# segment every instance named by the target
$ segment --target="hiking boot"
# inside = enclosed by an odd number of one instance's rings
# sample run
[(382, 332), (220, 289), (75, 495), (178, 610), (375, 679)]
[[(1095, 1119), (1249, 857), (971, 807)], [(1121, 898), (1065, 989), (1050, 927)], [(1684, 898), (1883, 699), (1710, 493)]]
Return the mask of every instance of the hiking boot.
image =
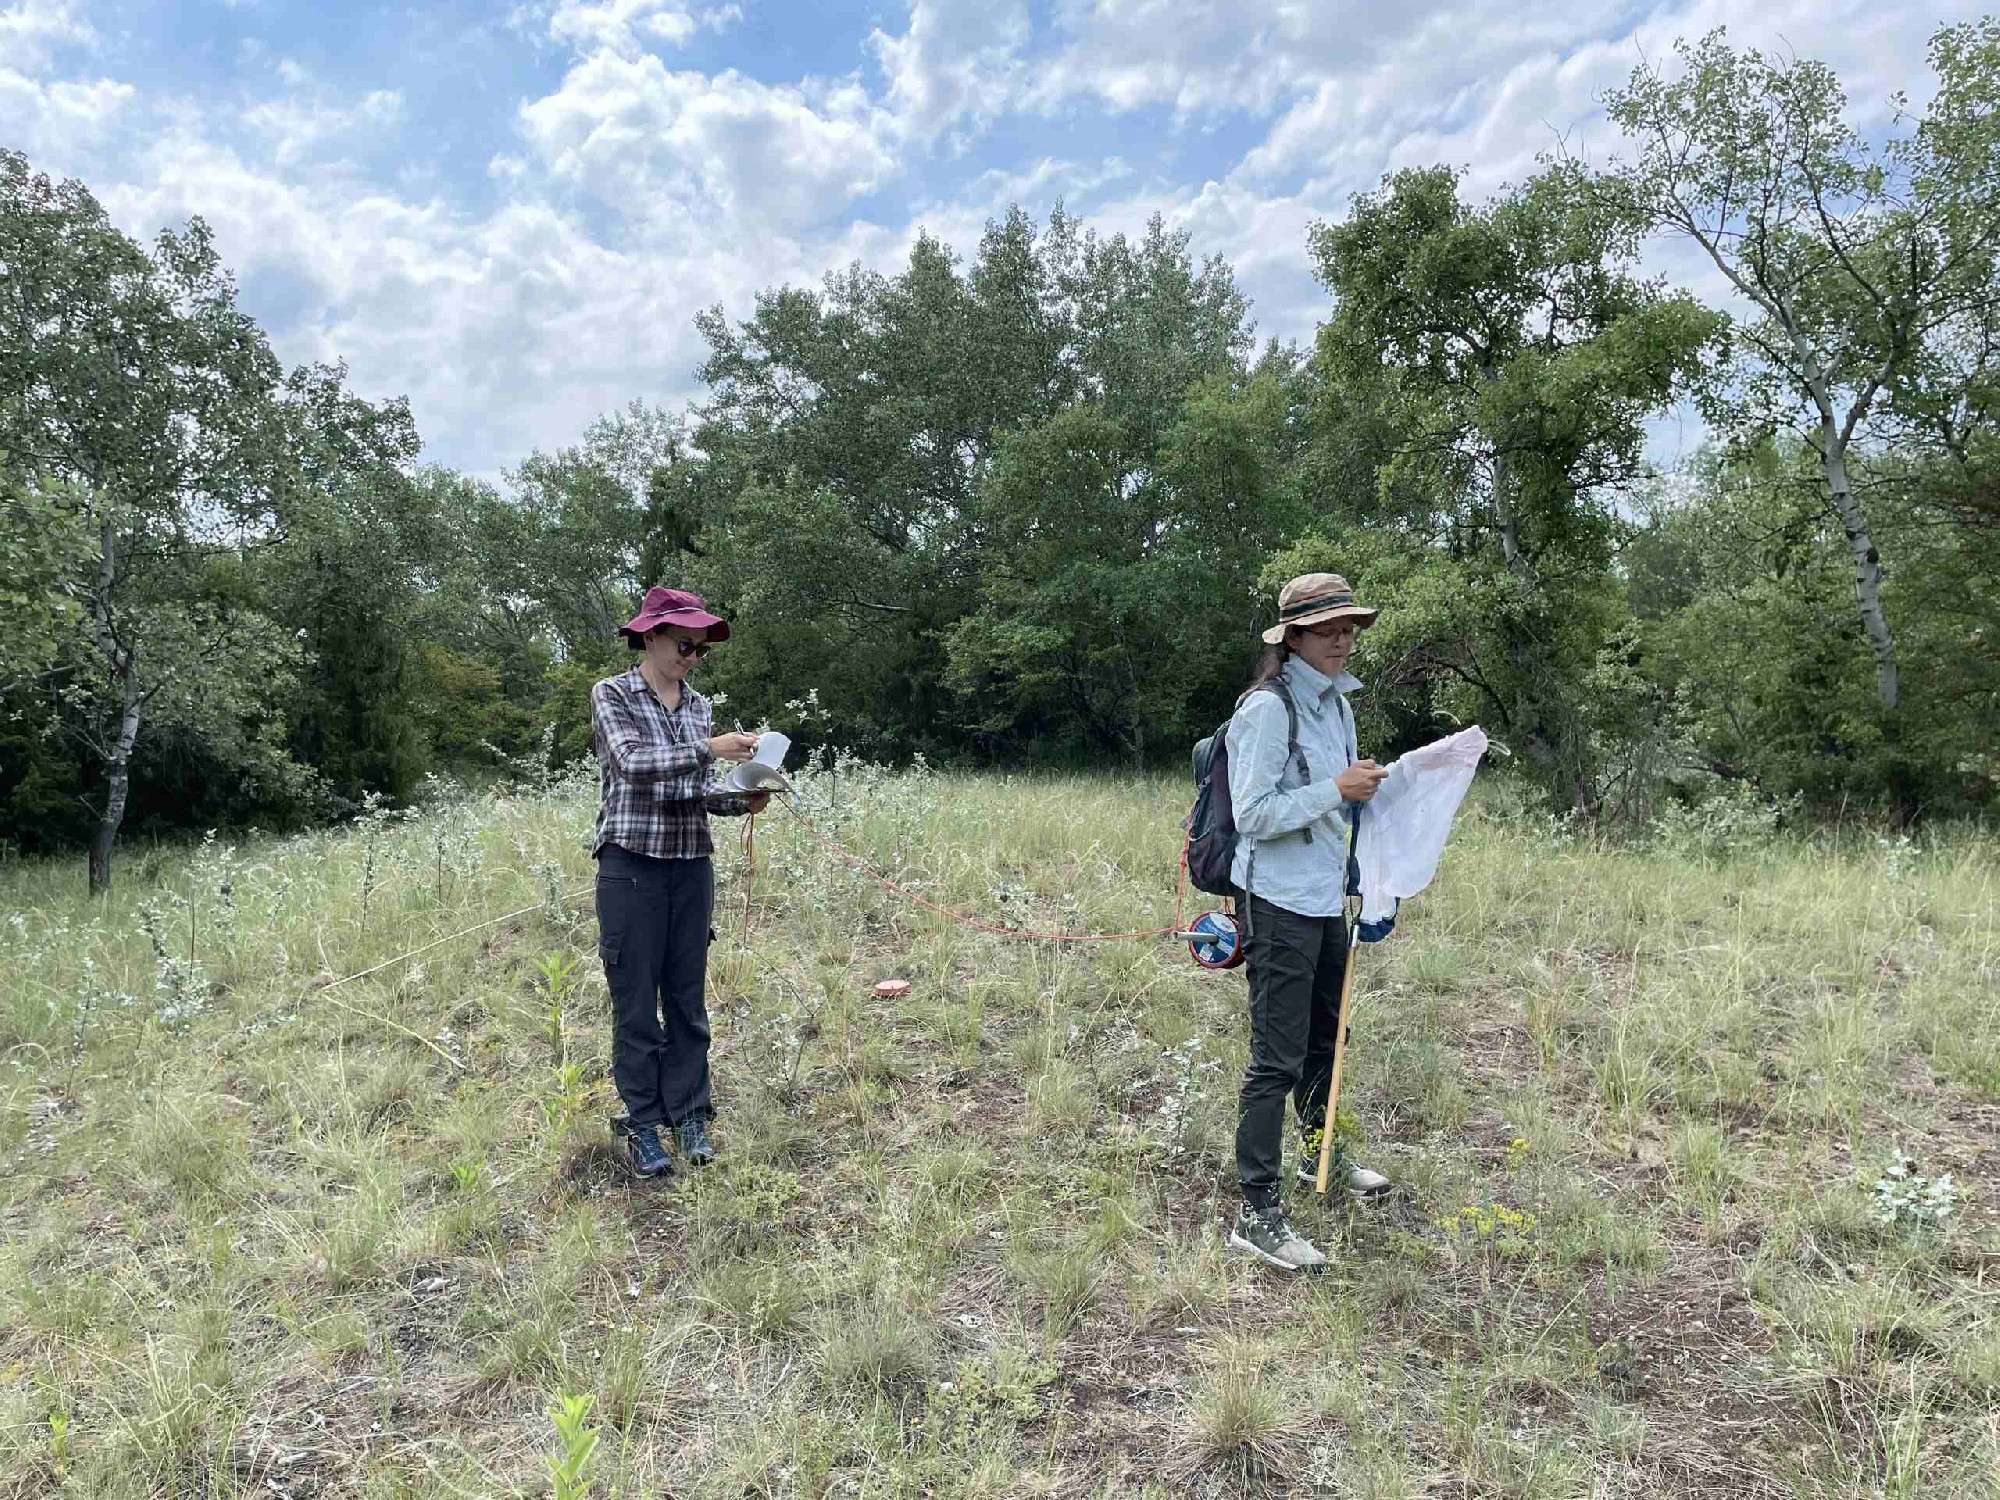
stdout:
[[(1365, 1167), (1350, 1163), (1346, 1166), (1346, 1189), (1353, 1197), (1373, 1199), (1386, 1194), (1392, 1185), (1389, 1179)], [(1318, 1159), (1316, 1154), (1301, 1160), (1297, 1170), (1297, 1181), (1308, 1187), (1316, 1187), (1318, 1174)]]
[(1281, 1206), (1275, 1204), (1265, 1210), (1256, 1210), (1244, 1203), (1227, 1242), (1228, 1249), (1255, 1255), (1273, 1266), (1287, 1271), (1313, 1273), (1321, 1271), (1326, 1263), (1326, 1257), (1291, 1227)]
[(633, 1173), (640, 1178), (666, 1177), (673, 1174), (672, 1162), (660, 1140), (657, 1126), (653, 1124), (633, 1126), (627, 1122), (620, 1131), (626, 1138), (628, 1160)]
[(676, 1146), (682, 1156), (692, 1165), (702, 1166), (712, 1162), (717, 1153), (706, 1127), (706, 1116), (693, 1115), (673, 1128)]

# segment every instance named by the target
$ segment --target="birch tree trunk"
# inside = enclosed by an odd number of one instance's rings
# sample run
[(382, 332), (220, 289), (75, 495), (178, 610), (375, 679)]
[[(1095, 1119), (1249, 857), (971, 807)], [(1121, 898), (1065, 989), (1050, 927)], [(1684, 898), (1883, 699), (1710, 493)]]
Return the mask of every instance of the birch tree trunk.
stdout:
[(129, 795), (129, 762), (140, 726), (142, 698), (137, 684), (136, 649), (126, 653), (116, 673), (123, 704), (117, 733), (106, 759), (107, 790), (105, 803), (89, 853), (89, 894), (93, 896), (109, 894), (112, 881), (112, 854)]
[(120, 643), (114, 623), (112, 602), (118, 581), (119, 539), (115, 520), (108, 514), (99, 525), (100, 552), (96, 592), (91, 603), (99, 648), (111, 666), (120, 709), (117, 731), (105, 747), (106, 797), (88, 855), (88, 889), (90, 896), (108, 895), (112, 881), (112, 856), (129, 793), (129, 762), (141, 723), (144, 698), (138, 680), (138, 642)]
[(1878, 550), (1861, 507), (1854, 496), (1845, 463), (1845, 445), (1831, 421), (1823, 415), (1818, 443), (1831, 504), (1840, 520), (1854, 562), (1854, 599), (1874, 658), (1878, 699), (1885, 712), (1897, 709), (1899, 696), (1899, 679), (1895, 640), (1881, 601), (1882, 570)]

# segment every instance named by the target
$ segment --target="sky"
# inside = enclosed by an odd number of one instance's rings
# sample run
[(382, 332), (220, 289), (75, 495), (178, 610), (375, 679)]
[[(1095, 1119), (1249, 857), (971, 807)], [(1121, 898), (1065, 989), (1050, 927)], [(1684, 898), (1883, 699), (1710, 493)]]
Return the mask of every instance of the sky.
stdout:
[[(1961, 0), (1705, 0), (1650, 6), (1603, 0), (1535, 5), (1516, 0), (950, 0), (676, 3), (671, 0), (412, 0), (398, 4), (225, 0), (0, 0), (0, 141), (52, 176), (81, 178), (125, 231), (142, 240), (200, 214), (284, 363), (344, 360), (361, 396), (408, 396), (430, 460), (495, 477), (528, 454), (578, 442), (592, 418), (637, 399), (676, 410), (701, 394), (695, 313), (714, 304), (746, 318), (760, 289), (811, 284), (855, 262), (894, 273), (925, 229), (969, 255), (986, 223), (1017, 203), (1041, 220), (1058, 201), (1100, 233), (1139, 233), (1154, 213), (1233, 265), (1263, 335), (1308, 344), (1329, 303), (1311, 274), (1306, 235), (1396, 168), (1450, 162), (1477, 199), (1524, 179), (1559, 140), (1600, 160), (1618, 148), (1598, 100), (1644, 60), (1670, 60), (1673, 43), (1726, 25), (1731, 42), (1825, 60), (1843, 81), (1858, 128), (1885, 130), (1896, 90), (1927, 99), (1926, 41), (1938, 25), (1979, 13)], [(1650, 247), (1653, 268), (1720, 304), (1722, 290), (1681, 247)], [(1667, 417), (1653, 427), (1653, 455), (1669, 463), (1701, 434), (1693, 418)]]

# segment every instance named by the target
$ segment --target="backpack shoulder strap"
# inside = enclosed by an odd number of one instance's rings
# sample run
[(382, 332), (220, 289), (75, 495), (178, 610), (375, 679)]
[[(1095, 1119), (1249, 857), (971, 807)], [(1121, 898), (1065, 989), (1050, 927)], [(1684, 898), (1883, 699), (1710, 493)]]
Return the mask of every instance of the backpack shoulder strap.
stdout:
[(1285, 706), (1287, 717), (1287, 757), (1295, 762), (1303, 782), (1310, 784), (1312, 779), (1310, 767), (1298, 739), (1298, 717), (1296, 705), (1288, 685), (1281, 676), (1269, 679), (1259, 685), (1257, 690), (1273, 692)]
[[(1278, 696), (1286, 709), (1287, 719), (1287, 758), (1296, 764), (1302, 783), (1310, 785), (1312, 778), (1310, 765), (1298, 740), (1298, 718), (1297, 709), (1289, 685), (1280, 674), (1259, 684), (1257, 690), (1268, 691)], [(1309, 845), (1312, 841), (1312, 830), (1308, 827), (1302, 831), (1304, 840)]]

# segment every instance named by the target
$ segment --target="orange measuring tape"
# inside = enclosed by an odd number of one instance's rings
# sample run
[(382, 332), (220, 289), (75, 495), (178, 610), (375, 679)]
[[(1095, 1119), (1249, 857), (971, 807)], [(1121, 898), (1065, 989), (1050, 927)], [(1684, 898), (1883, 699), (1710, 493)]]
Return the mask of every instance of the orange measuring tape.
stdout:
[[(1076, 933), (1040, 931), (996, 925), (942, 906), (905, 887), (850, 852), (820, 830), (788, 799), (783, 803), (809, 834), (830, 852), (905, 899), (966, 926), (995, 935), (1065, 943), (1077, 943), (1182, 936), (1187, 857), (1185, 841), (1180, 855), (1176, 894), (1176, 917), (1173, 926), (1152, 930), (1104, 933)], [(743, 918), (746, 933), (749, 925), (750, 889), (755, 873), (754, 830), (755, 814), (746, 823), (742, 844), (746, 864)]]

